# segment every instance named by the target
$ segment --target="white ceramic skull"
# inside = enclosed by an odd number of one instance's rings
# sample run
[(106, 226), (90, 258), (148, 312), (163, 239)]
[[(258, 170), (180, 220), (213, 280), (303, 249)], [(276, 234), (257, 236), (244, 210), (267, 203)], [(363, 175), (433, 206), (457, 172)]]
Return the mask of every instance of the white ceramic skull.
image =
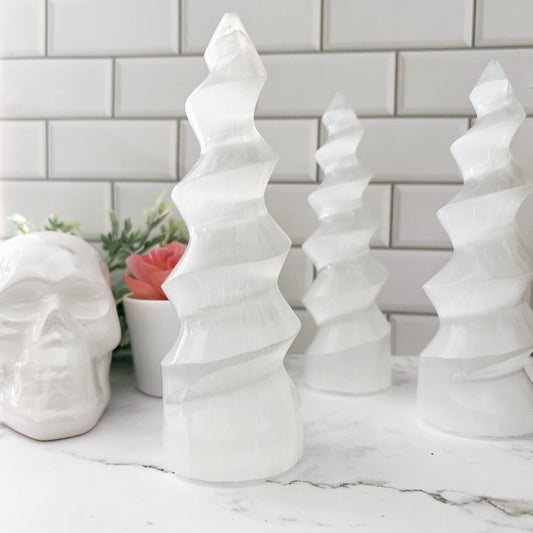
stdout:
[(110, 286), (108, 270), (95, 249), (88, 243), (77, 237), (57, 232), (40, 232), (15, 237), (0, 245), (0, 421), (20, 432), (35, 439), (46, 440), (68, 437), (86, 432), (96, 424), (108, 403), (110, 395), (109, 370), (112, 349), (118, 344), (120, 337), (120, 326)]

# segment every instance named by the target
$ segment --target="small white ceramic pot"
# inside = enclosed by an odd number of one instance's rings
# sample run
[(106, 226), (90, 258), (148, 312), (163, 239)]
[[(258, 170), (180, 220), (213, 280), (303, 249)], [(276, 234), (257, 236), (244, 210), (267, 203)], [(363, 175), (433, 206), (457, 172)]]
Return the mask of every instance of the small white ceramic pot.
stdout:
[(153, 396), (162, 397), (161, 362), (176, 340), (179, 330), (176, 314), (172, 305), (168, 300), (147, 300), (135, 298), (132, 294), (127, 294), (123, 300), (130, 338), (136, 377), (138, 388), (143, 392)]

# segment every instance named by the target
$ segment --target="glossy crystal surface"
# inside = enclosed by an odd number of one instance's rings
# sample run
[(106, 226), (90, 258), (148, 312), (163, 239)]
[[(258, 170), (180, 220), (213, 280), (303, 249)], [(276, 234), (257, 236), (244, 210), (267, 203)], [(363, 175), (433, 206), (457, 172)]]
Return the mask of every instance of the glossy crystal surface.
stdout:
[(333, 392), (356, 394), (371, 393), (388, 388), (391, 377), (390, 344), (390, 326), (375, 303), (376, 296), (387, 278), (387, 270), (376, 260), (369, 247), (370, 240), (378, 226), (377, 221), (364, 210), (362, 196), (372, 176), (357, 160), (356, 150), (364, 131), (353, 110), (348, 107), (341, 95), (337, 94), (322, 119), (328, 135), (325, 144), (316, 152), (316, 160), (324, 172), (324, 179), (320, 187), (309, 196), (309, 202), (319, 218), (319, 228), (303, 243), (303, 250), (317, 268), (317, 276), (303, 301), (319, 328), (306, 353), (305, 383), (312, 388)]
[(447, 432), (474, 437), (504, 437), (533, 433), (533, 384), (524, 367), (533, 347), (533, 313), (528, 302), (533, 263), (518, 237), (515, 221), (518, 208), (532, 189), (532, 178), (523, 174), (513, 161), (510, 149), (511, 139), (524, 119), (525, 114), (500, 64), (491, 60), (469, 97), (477, 113), (477, 121), (467, 133), (452, 144), (451, 151), (464, 177), (464, 185), (457, 195), (438, 212), (438, 218), (453, 242), (454, 253), (450, 262), (423, 287), (440, 316), (440, 326), (435, 336), (421, 354), (420, 372), (418, 384), (418, 409), (423, 420)]
[(175, 188), (172, 197), (189, 228), (190, 240), (186, 253), (163, 286), (178, 315), (181, 326), (178, 340), (162, 363), (166, 450), (170, 468), (181, 476), (209, 481), (233, 482), (265, 478), (281, 473), (294, 465), (302, 454), (302, 428), (299, 396), (283, 365), (283, 358), (300, 328), (299, 320), (279, 291), (277, 279), (292, 243), (266, 210), (264, 199), (265, 187), (278, 158), (254, 126), (254, 109), (266, 77), (264, 66), (237, 15), (225, 14), (215, 32), (204, 55), (209, 71), (207, 78), (195, 89), (186, 102), (187, 116), (201, 146), (201, 155), (195, 166)]

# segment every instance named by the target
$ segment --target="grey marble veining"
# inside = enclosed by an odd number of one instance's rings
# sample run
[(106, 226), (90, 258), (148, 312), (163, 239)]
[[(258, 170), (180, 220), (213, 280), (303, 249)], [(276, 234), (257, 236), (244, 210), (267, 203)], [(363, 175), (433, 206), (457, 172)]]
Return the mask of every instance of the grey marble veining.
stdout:
[[(305, 423), (305, 455), (295, 468), (279, 477), (260, 483), (231, 486), (187, 482), (168, 472), (161, 448), (162, 402), (136, 391), (130, 360), (115, 360), (112, 371), (112, 400), (97, 428), (81, 437), (39, 444), (0, 425), (0, 531), (19, 532), (162, 532), (300, 532), (329, 531), (340, 533), (352, 531), (404, 533), (464, 533), (533, 531), (533, 439), (482, 441), (449, 436), (420, 423), (415, 414), (415, 383), (417, 359), (413, 357), (394, 357), (394, 387), (380, 395), (355, 397), (320, 394), (301, 388)], [(297, 384), (301, 385), (301, 356), (288, 356), (286, 365)]]

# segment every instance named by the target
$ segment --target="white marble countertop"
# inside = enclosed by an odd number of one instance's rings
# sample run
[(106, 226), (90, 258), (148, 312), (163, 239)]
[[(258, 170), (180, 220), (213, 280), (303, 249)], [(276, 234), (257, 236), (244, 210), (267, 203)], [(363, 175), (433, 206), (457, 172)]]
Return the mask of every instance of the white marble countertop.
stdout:
[[(213, 486), (185, 481), (166, 471), (161, 449), (162, 402), (136, 391), (130, 359), (115, 360), (112, 370), (112, 400), (100, 423), (87, 435), (55, 442), (35, 442), (0, 425), (0, 531), (7, 533), (52, 532), (56, 533), (179, 532), (253, 533), (258, 532), (330, 532), (459, 533), (533, 531), (533, 439), (490, 441), (471, 440), (445, 435), (421, 424), (414, 415), (416, 358), (395, 357), (394, 386), (387, 392), (373, 396), (353, 398), (320, 394), (302, 388), (306, 446), (304, 458), (294, 469), (276, 479), (262, 483), (234, 486)], [(286, 365), (298, 385), (301, 373), (301, 356), (288, 356)]]

